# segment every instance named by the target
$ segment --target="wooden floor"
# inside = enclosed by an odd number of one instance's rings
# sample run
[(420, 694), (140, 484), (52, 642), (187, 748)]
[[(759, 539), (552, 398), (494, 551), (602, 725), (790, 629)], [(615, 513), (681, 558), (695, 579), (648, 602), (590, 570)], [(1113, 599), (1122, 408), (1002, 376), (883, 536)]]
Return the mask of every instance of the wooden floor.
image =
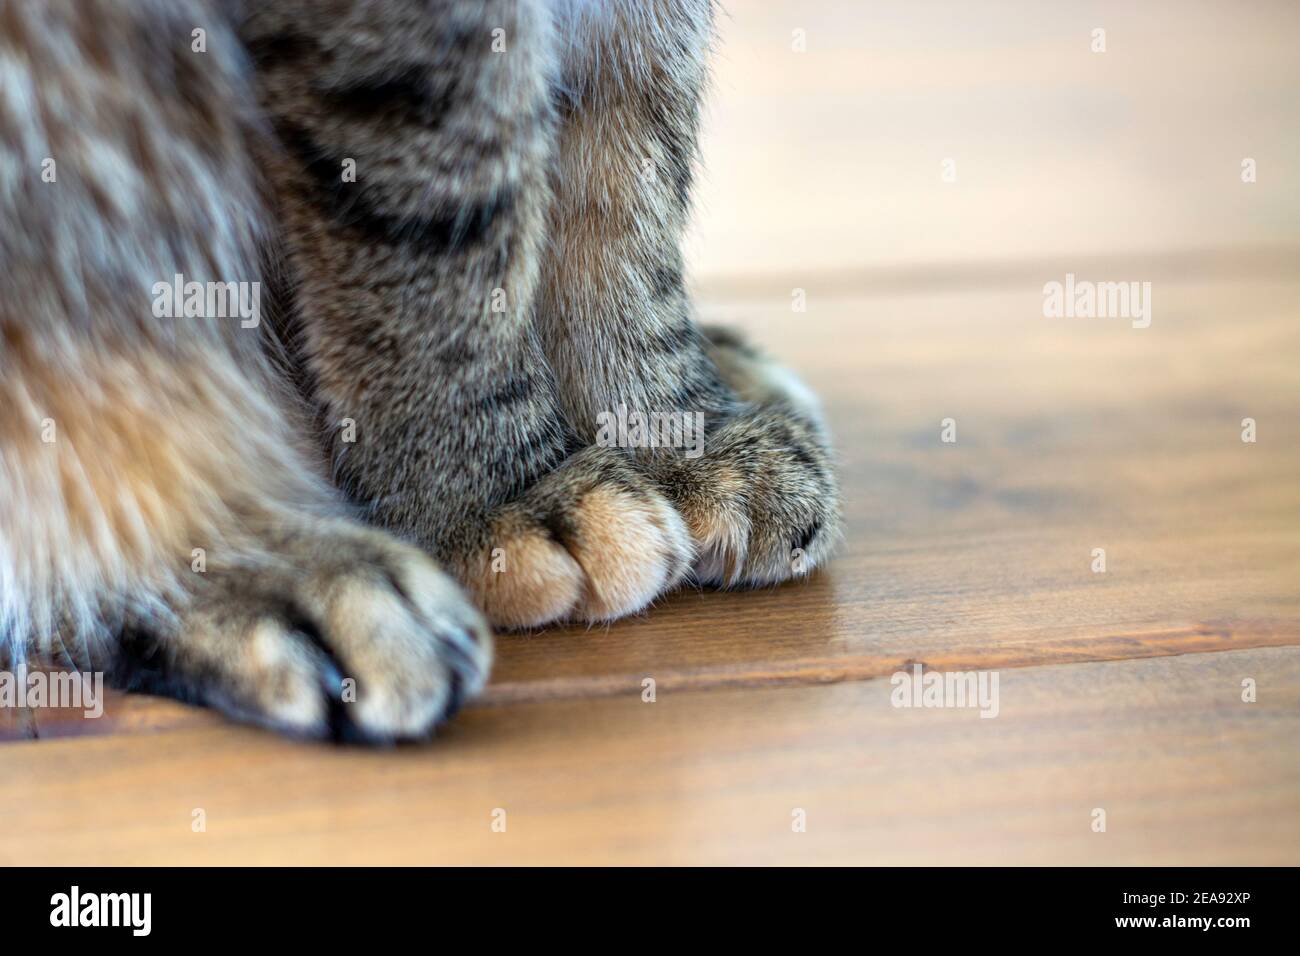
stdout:
[[(1272, 256), (1214, 258), (1188, 270), (1171, 261), (1125, 262), (1123, 273), (1153, 280), (1154, 322), (1141, 330), (1122, 320), (1043, 319), (1041, 285), (1067, 263), (1031, 263), (1000, 271), (992, 284), (962, 271), (918, 276), (914, 287), (845, 274), (793, 315), (780, 279), (748, 285), (750, 302), (732, 289), (702, 288), (705, 317), (739, 322), (797, 367), (824, 396), (842, 458), (848, 531), (839, 559), (807, 581), (753, 593), (675, 593), (643, 617), (605, 629), (563, 629), (504, 639), (490, 692), (431, 745), (376, 753), (288, 742), (167, 701), (114, 697), (100, 721), (38, 711), (8, 721), (0, 751), (0, 863), (700, 863), (704, 862), (1300, 864), (1300, 299), (1293, 249)], [(1000, 713), (987, 720), (971, 709), (896, 709), (889, 677), (918, 661), (928, 669), (997, 671)], [(1242, 443), (1241, 419), (1257, 420), (1258, 441)], [(956, 443), (939, 440), (943, 418), (956, 420)], [(642, 702), (644, 678), (656, 680), (656, 701)], [(1106, 572), (1093, 572), (1094, 548), (1105, 548)], [(203, 810), (206, 831), (193, 833), (194, 810)], [(1258, 699), (1241, 699), (1248, 678)]]

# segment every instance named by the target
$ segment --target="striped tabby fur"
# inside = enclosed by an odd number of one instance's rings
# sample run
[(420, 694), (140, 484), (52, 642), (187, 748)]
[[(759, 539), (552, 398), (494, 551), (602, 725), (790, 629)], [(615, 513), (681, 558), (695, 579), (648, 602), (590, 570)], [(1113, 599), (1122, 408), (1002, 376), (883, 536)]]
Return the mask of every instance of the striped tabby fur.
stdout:
[[(679, 582), (764, 585), (802, 574), (824, 559), (837, 534), (838, 500), (826, 435), (806, 389), (728, 331), (698, 329), (683, 284), (681, 237), (688, 211), (712, 14), (709, 0), (271, 0), (244, 4), (190, 0), (0, 0), (0, 465), (0, 665), (45, 661), (105, 670), (121, 685), (192, 699), (294, 734), (378, 741), (423, 736), (484, 684), (490, 660), (490, 627), (535, 627), (562, 620), (606, 621), (638, 611)], [(226, 316), (158, 317), (151, 291), (178, 275), (200, 283), (258, 283), (265, 321), (248, 324)], [(603, 443), (601, 417), (618, 410), (701, 414), (704, 454)]]

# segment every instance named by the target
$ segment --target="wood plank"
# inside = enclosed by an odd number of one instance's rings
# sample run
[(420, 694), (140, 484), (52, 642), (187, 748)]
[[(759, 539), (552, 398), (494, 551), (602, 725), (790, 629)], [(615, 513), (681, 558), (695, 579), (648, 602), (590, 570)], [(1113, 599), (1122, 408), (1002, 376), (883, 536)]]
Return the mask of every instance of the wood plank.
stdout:
[[(551, 701), (472, 710), (434, 744), (384, 753), (298, 744), (247, 728), (189, 727), (142, 738), (88, 737), (10, 744), (0, 750), (0, 863), (126, 864), (131, 863), (780, 863), (1300, 864), (1300, 648), (1278, 648), (1106, 663), (1025, 668), (1000, 672), (998, 717), (984, 720), (974, 710), (895, 709), (884, 678), (838, 685), (660, 694), (653, 704), (634, 694), (596, 700)], [(1241, 701), (1241, 680), (1257, 680), (1258, 703)], [(1091, 830), (1094, 807), (1107, 811), (1106, 833)], [(792, 832), (794, 809), (806, 811), (807, 832)], [(490, 829), (496, 808), (506, 810), (506, 832)], [(206, 812), (206, 832), (192, 832), (193, 810)]]

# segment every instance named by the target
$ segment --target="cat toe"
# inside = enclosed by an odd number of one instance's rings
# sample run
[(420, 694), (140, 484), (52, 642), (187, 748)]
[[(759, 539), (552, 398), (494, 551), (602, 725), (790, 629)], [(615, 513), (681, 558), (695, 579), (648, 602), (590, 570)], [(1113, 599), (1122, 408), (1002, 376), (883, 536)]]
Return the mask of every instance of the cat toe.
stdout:
[(489, 543), (462, 564), (462, 580), (494, 626), (528, 629), (567, 619), (597, 624), (638, 612), (686, 576), (694, 555), (690, 535), (677, 511), (617, 450), (591, 447), (575, 455), (517, 500), (497, 510), (490, 521)]

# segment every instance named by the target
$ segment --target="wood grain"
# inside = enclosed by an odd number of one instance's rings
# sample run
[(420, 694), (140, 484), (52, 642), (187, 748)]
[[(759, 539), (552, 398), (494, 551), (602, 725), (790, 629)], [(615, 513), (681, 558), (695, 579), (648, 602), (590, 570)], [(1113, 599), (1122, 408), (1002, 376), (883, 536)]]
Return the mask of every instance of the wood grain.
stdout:
[[(0, 863), (122, 864), (127, 863), (781, 863), (1294, 864), (1300, 861), (1300, 648), (1278, 648), (1108, 663), (1032, 667), (1000, 673), (998, 717), (984, 720), (973, 710), (895, 709), (883, 678), (838, 685), (659, 694), (653, 704), (632, 693), (613, 698), (526, 703), (470, 711), (435, 745), (380, 753), (297, 744), (243, 728), (191, 727), (144, 737), (91, 737), (9, 744), (2, 755)], [(1243, 703), (1241, 680), (1257, 680), (1258, 702)], [(1092, 832), (1094, 808), (1106, 811), (1106, 832)], [(792, 831), (794, 810), (806, 811), (807, 832)], [(504, 834), (490, 828), (496, 808), (506, 811)], [(206, 812), (206, 832), (191, 830), (196, 808)]]

